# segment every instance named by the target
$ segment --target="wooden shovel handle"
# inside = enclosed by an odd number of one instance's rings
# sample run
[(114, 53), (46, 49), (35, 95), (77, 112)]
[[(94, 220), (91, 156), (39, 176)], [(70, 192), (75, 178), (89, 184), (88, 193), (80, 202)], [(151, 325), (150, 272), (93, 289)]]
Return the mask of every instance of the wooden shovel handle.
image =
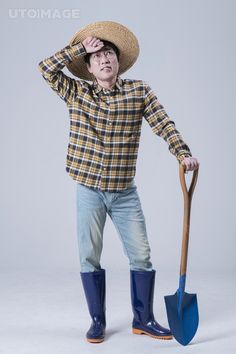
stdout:
[(192, 180), (188, 191), (185, 178), (185, 166), (180, 164), (179, 169), (179, 176), (184, 198), (184, 208), (183, 229), (181, 258), (180, 269), (180, 276), (184, 275), (186, 274), (187, 266), (188, 247), (189, 239), (190, 220), (191, 204), (193, 193), (196, 185), (198, 174), (199, 167), (198, 169), (193, 171), (193, 173)]

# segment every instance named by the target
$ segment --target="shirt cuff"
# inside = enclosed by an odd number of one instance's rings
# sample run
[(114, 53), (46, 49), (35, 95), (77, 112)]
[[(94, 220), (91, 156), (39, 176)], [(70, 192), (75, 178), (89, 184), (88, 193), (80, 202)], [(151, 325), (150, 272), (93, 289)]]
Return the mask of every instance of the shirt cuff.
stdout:
[(186, 157), (190, 157), (193, 155), (187, 154), (182, 154), (178, 156), (177, 159), (179, 162), (180, 164), (184, 159)]
[(66, 49), (68, 55), (71, 61), (75, 59), (80, 56), (86, 55), (87, 53), (82, 43), (80, 42), (78, 42), (78, 43), (72, 46), (67, 46)]

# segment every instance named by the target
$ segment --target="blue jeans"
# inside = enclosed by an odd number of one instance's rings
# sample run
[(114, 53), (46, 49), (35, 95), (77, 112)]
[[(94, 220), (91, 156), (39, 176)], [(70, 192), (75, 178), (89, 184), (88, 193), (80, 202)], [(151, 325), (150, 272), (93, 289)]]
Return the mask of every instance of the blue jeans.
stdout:
[[(130, 186), (124, 190), (116, 192), (106, 192), (77, 183), (76, 197), (77, 209), (77, 231), (79, 250), (81, 272), (87, 272), (96, 271), (101, 269), (100, 261), (103, 244), (103, 232), (107, 214), (108, 214), (113, 222), (115, 227), (122, 242), (125, 255), (128, 257), (130, 268), (132, 270), (152, 270), (152, 264), (150, 260), (150, 248), (147, 236), (145, 220), (134, 179)], [(111, 250), (115, 254), (115, 250)]]

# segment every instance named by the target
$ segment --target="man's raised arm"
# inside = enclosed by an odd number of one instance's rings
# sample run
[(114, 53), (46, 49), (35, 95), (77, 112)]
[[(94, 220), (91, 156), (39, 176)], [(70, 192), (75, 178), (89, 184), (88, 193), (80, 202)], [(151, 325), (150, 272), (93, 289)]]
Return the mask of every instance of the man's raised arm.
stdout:
[(86, 54), (86, 51), (82, 43), (79, 42), (78, 44), (71, 46), (67, 46), (61, 50), (56, 53), (52, 56), (41, 61), (38, 66), (41, 73), (42, 73), (43, 77), (50, 86), (66, 103), (70, 103), (78, 93), (81, 87), (79, 80), (72, 79), (62, 72), (63, 67), (68, 64), (74, 59), (78, 56), (82, 56)]

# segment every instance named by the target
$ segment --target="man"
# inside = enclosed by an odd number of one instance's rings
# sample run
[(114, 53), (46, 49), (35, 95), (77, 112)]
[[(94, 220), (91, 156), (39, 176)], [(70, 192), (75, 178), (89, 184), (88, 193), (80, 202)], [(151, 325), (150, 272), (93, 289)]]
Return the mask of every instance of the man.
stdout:
[[(82, 282), (92, 322), (86, 336), (90, 343), (99, 343), (104, 340), (106, 324), (105, 307), (105, 271), (100, 264), (103, 241), (103, 232), (107, 214), (111, 217), (122, 241), (125, 253), (129, 259), (131, 288), (131, 302), (134, 316), (132, 326), (133, 334), (145, 334), (158, 339), (171, 339), (172, 335), (169, 329), (162, 327), (155, 319), (153, 312), (153, 296), (156, 271), (152, 267), (144, 215), (134, 180), (142, 122), (144, 116), (155, 134), (162, 137), (168, 144), (170, 152), (175, 155), (179, 163), (184, 163), (186, 170), (198, 169), (198, 161), (193, 157), (189, 149), (150, 87), (141, 80), (121, 79), (121, 75), (133, 65), (139, 54), (138, 41), (132, 32), (120, 24), (108, 20), (88, 25), (76, 33), (69, 45), (52, 56), (40, 62), (39, 68), (45, 80), (68, 105), (70, 117), (70, 134), (68, 148), (66, 170), (77, 183), (77, 228)], [(65, 65), (79, 80), (70, 78), (61, 71)]]

